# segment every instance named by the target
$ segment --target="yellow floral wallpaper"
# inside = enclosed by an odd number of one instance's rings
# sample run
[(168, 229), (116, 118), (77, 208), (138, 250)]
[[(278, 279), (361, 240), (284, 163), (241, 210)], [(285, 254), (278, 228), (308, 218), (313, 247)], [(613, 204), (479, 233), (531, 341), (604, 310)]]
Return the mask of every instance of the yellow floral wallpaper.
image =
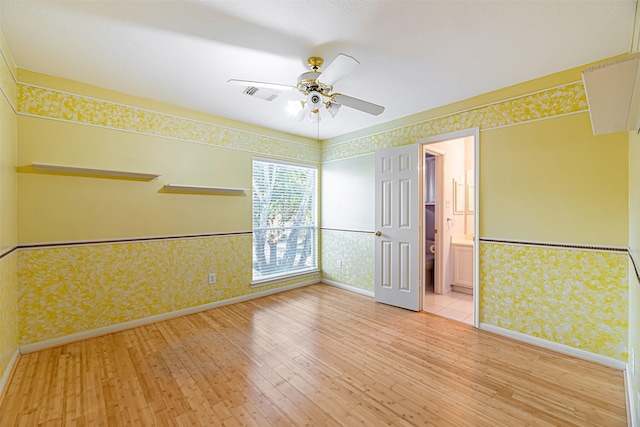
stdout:
[(480, 249), (480, 322), (529, 335), (623, 361), (627, 361), (627, 349), (629, 312), (628, 277), (628, 255), (624, 252), (609, 252), (592, 250), (481, 242)]
[[(369, 233), (334, 230), (322, 230), (321, 237), (322, 269), (322, 277), (335, 282), (373, 292), (374, 288), (374, 255), (375, 245), (373, 233)], [(341, 261), (341, 267), (337, 264)]]
[(156, 136), (161, 136), (191, 142), (205, 143), (221, 147), (248, 151), (291, 159), (312, 162), (320, 162), (320, 147), (277, 139), (203, 122), (82, 96), (30, 85), (18, 83), (18, 111), (22, 114), (44, 117)]
[(17, 101), (17, 87), (12, 73), (6, 57), (4, 52), (0, 49), (0, 89), (5, 95), (12, 108), (16, 109)]
[(322, 161), (328, 161), (373, 152), (379, 149), (410, 144), (427, 137), (443, 134), (476, 127), (485, 130), (559, 115), (586, 111), (588, 107), (584, 87), (581, 81), (496, 103), (481, 106), (430, 120), (348, 141), (322, 147)]
[(19, 344), (18, 317), (18, 292), (17, 269), (17, 263), (18, 255), (15, 251), (0, 259), (0, 378), (7, 368), (12, 357), (15, 353)]
[[(258, 292), (285, 285), (318, 278), (318, 274), (259, 288), (250, 288), (252, 241), (251, 234), (196, 238), (174, 239), (125, 243), (25, 249), (19, 252), (18, 266), (20, 287), (19, 300), (20, 346), (107, 326)], [(208, 284), (208, 273), (217, 273), (217, 284)]]

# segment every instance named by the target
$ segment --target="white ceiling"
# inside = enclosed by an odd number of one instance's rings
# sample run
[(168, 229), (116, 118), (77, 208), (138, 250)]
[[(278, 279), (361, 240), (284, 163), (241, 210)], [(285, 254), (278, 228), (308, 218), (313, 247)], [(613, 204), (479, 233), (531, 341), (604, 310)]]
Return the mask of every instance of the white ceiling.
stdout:
[[(541, 0), (499, 1), (337, 0), (89, 1), (0, 1), (1, 27), (18, 67), (40, 72), (307, 137), (325, 139), (396, 119), (483, 93), (627, 52), (631, 47), (636, 0)], [(243, 88), (225, 83), (233, 78), (295, 85), (297, 76), (307, 70), (306, 59), (311, 56), (323, 56), (326, 65), (340, 52), (356, 57), (361, 65), (334, 85), (335, 91), (387, 107), (379, 117), (343, 107), (333, 119), (325, 112), (319, 127), (308, 121), (298, 122), (286, 114), (287, 101), (282, 95), (271, 103), (242, 94)]]

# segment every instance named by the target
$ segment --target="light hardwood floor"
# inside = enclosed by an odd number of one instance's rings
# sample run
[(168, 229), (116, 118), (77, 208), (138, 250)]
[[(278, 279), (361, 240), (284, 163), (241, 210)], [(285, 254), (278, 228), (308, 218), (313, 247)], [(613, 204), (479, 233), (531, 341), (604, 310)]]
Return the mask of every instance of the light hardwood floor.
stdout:
[(21, 356), (0, 408), (0, 426), (60, 425), (65, 426), (109, 425), (212, 426), (220, 425), (401, 426), (627, 426), (622, 372), (476, 330), (468, 325), (423, 312), (416, 313), (380, 304), (369, 298), (325, 285), (315, 285)]

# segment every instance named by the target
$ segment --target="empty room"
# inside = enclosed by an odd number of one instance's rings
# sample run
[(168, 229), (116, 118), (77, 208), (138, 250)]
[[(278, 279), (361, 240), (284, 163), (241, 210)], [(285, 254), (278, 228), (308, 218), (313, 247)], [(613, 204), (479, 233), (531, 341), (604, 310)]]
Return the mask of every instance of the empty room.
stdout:
[(637, 0), (462, 0), (458, 1), (364, 0), (111, 1), (0, 0), (0, 426), (36, 425), (255, 426), (640, 426), (640, 10)]

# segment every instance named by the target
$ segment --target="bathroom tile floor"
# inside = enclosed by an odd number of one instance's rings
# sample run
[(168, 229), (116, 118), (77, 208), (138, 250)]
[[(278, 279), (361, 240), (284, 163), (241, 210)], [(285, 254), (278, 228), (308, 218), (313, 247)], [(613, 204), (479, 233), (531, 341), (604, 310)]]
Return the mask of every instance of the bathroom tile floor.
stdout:
[(473, 325), (473, 295), (453, 291), (443, 295), (434, 294), (433, 285), (426, 288), (424, 303), (424, 311), (436, 314)]

